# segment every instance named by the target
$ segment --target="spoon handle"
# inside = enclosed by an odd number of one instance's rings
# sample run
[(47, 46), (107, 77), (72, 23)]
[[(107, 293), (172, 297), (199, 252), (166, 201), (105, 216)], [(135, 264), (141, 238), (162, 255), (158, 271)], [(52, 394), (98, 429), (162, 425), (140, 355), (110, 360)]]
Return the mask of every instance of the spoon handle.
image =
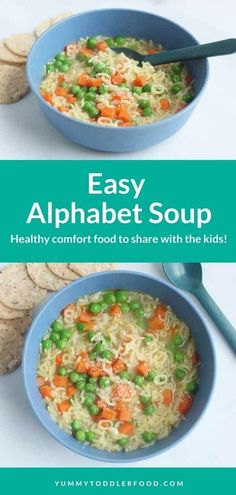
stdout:
[(236, 52), (236, 39), (231, 39), (225, 40), (199, 45), (173, 50), (165, 51), (152, 55), (148, 55), (144, 57), (144, 62), (149, 62), (153, 65), (163, 64), (166, 63), (177, 62), (185, 60), (217, 56), (231, 54)]
[(236, 353), (236, 331), (235, 329), (224, 315), (220, 309), (203, 286), (202, 286), (194, 290), (194, 294), (198, 299), (204, 307), (217, 326), (221, 333), (234, 351)]

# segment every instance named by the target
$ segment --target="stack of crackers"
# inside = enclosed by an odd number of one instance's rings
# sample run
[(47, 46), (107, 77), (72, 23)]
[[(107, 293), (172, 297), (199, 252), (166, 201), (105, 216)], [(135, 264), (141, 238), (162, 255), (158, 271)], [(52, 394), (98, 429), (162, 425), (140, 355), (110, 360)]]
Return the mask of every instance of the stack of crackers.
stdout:
[(57, 291), (68, 285), (73, 281), (79, 278), (96, 272), (110, 270), (114, 268), (114, 264), (109, 263), (18, 263), (9, 265), (0, 272), (0, 374), (5, 374), (14, 370), (21, 363), (22, 350), (25, 336), (32, 320), (34, 308), (44, 299), (48, 291)]
[(20, 33), (11, 35), (9, 38), (0, 40), (0, 104), (4, 104), (15, 103), (25, 96), (29, 90), (29, 88), (26, 76), (26, 63), (29, 52), (36, 39), (46, 30), (53, 25), (65, 18), (74, 15), (70, 12), (65, 12), (51, 19), (43, 21), (38, 25), (33, 33)]

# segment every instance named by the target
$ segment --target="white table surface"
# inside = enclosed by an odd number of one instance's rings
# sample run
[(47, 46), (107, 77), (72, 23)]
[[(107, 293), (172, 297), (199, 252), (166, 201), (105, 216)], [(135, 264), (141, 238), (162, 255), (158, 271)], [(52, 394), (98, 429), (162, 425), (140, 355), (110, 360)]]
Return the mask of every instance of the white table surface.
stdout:
[[(40, 112), (31, 93), (17, 104), (0, 106), (0, 159), (132, 159), (235, 159), (235, 127), (236, 105), (235, 91), (236, 69), (236, 55), (217, 59), (211, 59), (210, 64), (211, 73), (207, 88), (198, 106), (190, 120), (180, 132), (165, 142), (144, 151), (124, 154), (109, 154), (88, 150), (72, 143), (64, 138), (46, 122)], [(101, 7), (127, 7), (141, 9), (160, 14), (180, 23), (197, 37), (202, 43), (224, 38), (235, 37), (235, 25), (236, 7), (235, 0), (120, 0), (104, 0), (100, 2), (96, 0), (67, 0), (65, 4), (64, 0), (1, 0), (0, 32), (2, 37), (6, 37), (15, 32), (32, 30), (39, 21), (57, 14), (62, 11), (70, 10), (74, 12)]]
[[(189, 296), (199, 308), (203, 317), (208, 325), (215, 344), (217, 363), (217, 372), (215, 389), (212, 398), (205, 414), (191, 434), (176, 446), (164, 453), (148, 460), (123, 466), (146, 467), (235, 467), (235, 454), (236, 432), (235, 424), (236, 410), (236, 396), (235, 377), (236, 365), (235, 356), (223, 339), (204, 311), (193, 297)], [(93, 467), (106, 466), (106, 464), (88, 460), (68, 450), (51, 437), (37, 420), (29, 406), (24, 390), (20, 368), (12, 374), (0, 377), (0, 395), (1, 399), (0, 416), (0, 466), (22, 467), (33, 466)], [(236, 326), (235, 288), (236, 284), (236, 264), (212, 264), (203, 264), (205, 285), (232, 323)], [(160, 264), (121, 264), (117, 267), (145, 272), (164, 277)]]

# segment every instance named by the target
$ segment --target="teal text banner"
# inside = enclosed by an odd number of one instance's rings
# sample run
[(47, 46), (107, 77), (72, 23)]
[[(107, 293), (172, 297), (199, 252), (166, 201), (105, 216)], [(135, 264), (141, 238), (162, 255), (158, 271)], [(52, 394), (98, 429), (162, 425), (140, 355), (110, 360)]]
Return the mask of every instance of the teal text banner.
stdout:
[(24, 493), (24, 495), (31, 495), (33, 490), (34, 495), (40, 495), (43, 493), (53, 495), (60, 494), (65, 495), (77, 493), (89, 495), (91, 494), (108, 495), (112, 494), (117, 495), (121, 492), (127, 494), (143, 494), (184, 495), (214, 494), (233, 493), (236, 479), (236, 470), (228, 468), (187, 468), (137, 468), (58, 468), (2, 468), (0, 471), (0, 479), (2, 492), (10, 495), (17, 493)]
[(1, 261), (142, 261), (236, 261), (235, 201), (236, 163), (224, 161), (139, 161), (116, 161), (49, 161), (1, 162), (0, 229)]

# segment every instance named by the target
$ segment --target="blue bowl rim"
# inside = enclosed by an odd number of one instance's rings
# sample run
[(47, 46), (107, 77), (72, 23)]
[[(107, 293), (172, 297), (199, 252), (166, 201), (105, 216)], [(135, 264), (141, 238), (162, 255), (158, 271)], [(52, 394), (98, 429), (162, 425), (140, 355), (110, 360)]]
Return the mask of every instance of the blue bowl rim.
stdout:
[(175, 286), (165, 281), (159, 277), (141, 272), (126, 270), (115, 270), (113, 271), (101, 272), (87, 276), (73, 282), (54, 294), (45, 304), (40, 310), (31, 324), (25, 341), (22, 358), (23, 380), (26, 393), (29, 403), (34, 413), (41, 424), (54, 439), (68, 449), (74, 452), (78, 455), (100, 462), (105, 462), (105, 461), (100, 458), (100, 449), (93, 449), (97, 452), (91, 454), (86, 451), (79, 451), (60, 438), (60, 435), (56, 435), (51, 431), (50, 426), (47, 421), (42, 418), (31, 397), (31, 393), (28, 384), (28, 378), (26, 374), (26, 366), (28, 350), (30, 338), (38, 319), (40, 318), (42, 312), (46, 312), (52, 303), (63, 293), (68, 291), (71, 287), (89, 279), (98, 278), (102, 277), (105, 273), (111, 276), (118, 273), (122, 273), (122, 274), (148, 278), (163, 285), (179, 295), (190, 307), (192, 311), (196, 313), (208, 336), (212, 353), (213, 371), (213, 377), (211, 386), (208, 397), (206, 398), (204, 407), (199, 415), (190, 428), (177, 439), (156, 453), (148, 453), (148, 449), (143, 448), (144, 456), (139, 456), (138, 460), (135, 456), (135, 450), (133, 451), (134, 457), (126, 460), (124, 452), (124, 459), (114, 460), (108, 456), (106, 462), (116, 464), (138, 462), (160, 455), (175, 446), (190, 434), (205, 414), (212, 396), (216, 380), (216, 356), (214, 342), (207, 325), (204, 321), (200, 312), (193, 302)]
[(28, 56), (26, 68), (28, 82), (31, 89), (34, 94), (40, 101), (44, 105), (53, 112), (63, 118), (68, 119), (74, 123), (84, 125), (96, 129), (103, 129), (104, 131), (111, 130), (115, 132), (129, 132), (135, 129), (155, 128), (157, 126), (163, 126), (167, 122), (172, 122), (178, 119), (180, 113), (182, 115), (195, 107), (200, 99), (208, 81), (209, 75), (209, 63), (206, 57), (205, 59), (206, 65), (206, 73), (205, 80), (201, 89), (197, 96), (184, 108), (181, 111), (162, 120), (150, 123), (132, 127), (120, 127), (98, 126), (98, 124), (78, 120), (64, 113), (60, 113), (53, 107), (47, 104), (33, 84), (30, 71), (31, 57), (33, 57), (35, 48), (42, 38), (47, 36), (52, 31), (60, 24), (69, 22), (71, 18), (79, 17), (88, 14), (93, 14), (99, 12), (112, 12), (116, 11), (133, 12), (152, 15), (158, 19), (163, 19), (176, 26), (194, 39), (196, 45), (199, 45), (198, 40), (186, 29), (179, 24), (163, 16), (143, 10), (119, 8), (105, 8), (101, 9), (94, 9), (81, 12), (62, 20), (45, 31), (36, 41), (33, 45)]

